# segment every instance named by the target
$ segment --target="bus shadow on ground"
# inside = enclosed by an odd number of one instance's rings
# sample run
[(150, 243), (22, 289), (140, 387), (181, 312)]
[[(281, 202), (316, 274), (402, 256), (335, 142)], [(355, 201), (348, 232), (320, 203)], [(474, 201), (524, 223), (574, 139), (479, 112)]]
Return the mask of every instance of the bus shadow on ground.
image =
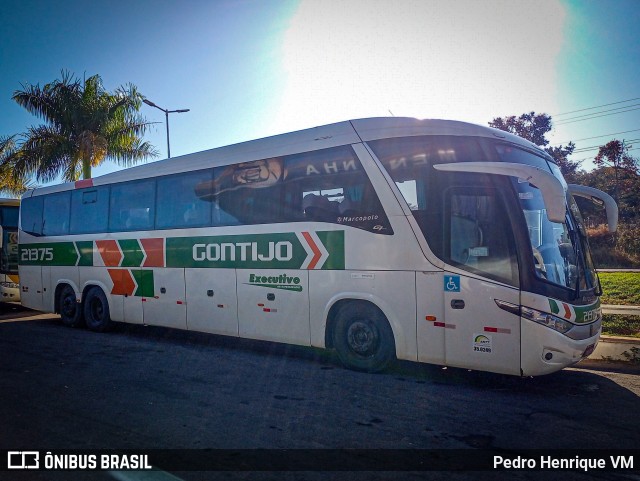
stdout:
[[(545, 376), (523, 377), (399, 360), (394, 362), (378, 375), (393, 377), (401, 381), (410, 381), (421, 384), (457, 385), (485, 389), (530, 393), (554, 391), (574, 396), (591, 395), (599, 390), (602, 382), (613, 382), (596, 373), (602, 372), (629, 374), (640, 374), (640, 365), (625, 363), (609, 363), (592, 360), (583, 361), (575, 368), (568, 368)], [(154, 326), (117, 323), (111, 333), (94, 335), (123, 336), (142, 342), (164, 343), (191, 348), (231, 351), (239, 351), (271, 359), (280, 358), (315, 363), (322, 369), (347, 369), (341, 363), (335, 351), (318, 348), (190, 331)], [(41, 321), (63, 328), (56, 320)]]

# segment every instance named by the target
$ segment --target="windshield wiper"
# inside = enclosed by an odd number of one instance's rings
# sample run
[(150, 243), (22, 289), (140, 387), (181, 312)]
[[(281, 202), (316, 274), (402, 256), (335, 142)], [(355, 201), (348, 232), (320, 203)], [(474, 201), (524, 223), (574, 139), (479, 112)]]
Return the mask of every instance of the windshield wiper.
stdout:
[(568, 224), (567, 224), (569, 236), (571, 241), (573, 245), (573, 249), (575, 258), (576, 280), (575, 286), (572, 298), (572, 300), (578, 299), (580, 295), (581, 266), (581, 258), (579, 248), (579, 241), (577, 232)]

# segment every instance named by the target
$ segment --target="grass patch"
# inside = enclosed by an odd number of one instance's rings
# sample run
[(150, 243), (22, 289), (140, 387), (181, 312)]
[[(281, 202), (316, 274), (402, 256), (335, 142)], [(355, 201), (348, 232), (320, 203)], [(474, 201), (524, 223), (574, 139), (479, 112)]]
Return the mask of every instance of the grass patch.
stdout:
[(606, 335), (621, 336), (628, 336), (640, 338), (640, 316), (632, 316), (613, 314), (603, 314), (602, 333)]
[(601, 300), (603, 304), (626, 305), (640, 305), (640, 273), (616, 272), (603, 272), (598, 274), (601, 282), (603, 293)]

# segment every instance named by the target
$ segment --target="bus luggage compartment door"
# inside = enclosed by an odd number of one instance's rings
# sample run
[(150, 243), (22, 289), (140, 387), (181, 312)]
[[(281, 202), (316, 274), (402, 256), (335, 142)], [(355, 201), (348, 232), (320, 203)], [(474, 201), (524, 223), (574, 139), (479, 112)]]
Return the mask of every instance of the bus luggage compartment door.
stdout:
[(30, 266), (22, 265), (19, 269), (21, 291), (21, 302), (23, 306), (33, 309), (39, 310), (43, 310), (43, 301), (42, 266)]
[(236, 290), (236, 269), (186, 268), (185, 272), (187, 307), (187, 326), (189, 330), (234, 336), (238, 336), (237, 299)]
[(244, 337), (265, 340), (269, 340), (310, 346), (308, 271), (264, 269), (246, 270), (237, 270), (238, 313), (239, 321), (239, 336)]

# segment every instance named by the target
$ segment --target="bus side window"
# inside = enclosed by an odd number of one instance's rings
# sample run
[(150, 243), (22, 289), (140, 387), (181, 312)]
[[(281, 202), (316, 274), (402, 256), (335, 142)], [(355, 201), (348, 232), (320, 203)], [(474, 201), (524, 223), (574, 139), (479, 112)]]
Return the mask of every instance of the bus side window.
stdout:
[(445, 208), (446, 216), (444, 228), (445, 252), (445, 261), (473, 272), (484, 273), (513, 284), (517, 284), (517, 264), (513, 238), (505, 209), (496, 189), (480, 189), (469, 187), (456, 187), (445, 191)]
[(392, 235), (393, 231), (376, 193), (352, 148), (345, 146), (292, 155), (285, 158), (285, 201), (288, 205), (288, 213), (296, 213), (289, 221), (306, 221), (331, 223), (349, 226), (381, 234)]
[(102, 232), (107, 229), (108, 221), (109, 197), (109, 185), (100, 187), (78, 190), (73, 191), (71, 195), (71, 215), (70, 234), (80, 234)]
[(120, 184), (114, 184), (111, 188), (109, 219), (109, 230), (114, 231), (145, 230), (150, 230), (154, 228), (155, 199), (155, 179), (148, 179), (148, 180), (128, 182)]
[(42, 232), (43, 196), (38, 196), (36, 197), (32, 197), (26, 198), (21, 201), (20, 216), (21, 229), (26, 233), (37, 236), (41, 236)]
[(214, 168), (214, 179), (210, 191), (214, 201), (217, 205), (214, 214), (214, 225), (234, 225), (238, 223), (247, 225), (285, 222), (282, 212), (282, 185), (283, 173), (282, 160), (278, 158), (273, 158)]
[(165, 229), (209, 226), (211, 222), (212, 204), (211, 199), (199, 195), (198, 187), (211, 184), (213, 176), (213, 169), (191, 172), (158, 178), (157, 184), (156, 219), (155, 225), (157, 229)]
[(43, 222), (42, 231), (43, 235), (64, 235), (69, 233), (70, 211), (70, 191), (50, 195), (44, 197), (43, 210), (43, 219), (47, 220)]

